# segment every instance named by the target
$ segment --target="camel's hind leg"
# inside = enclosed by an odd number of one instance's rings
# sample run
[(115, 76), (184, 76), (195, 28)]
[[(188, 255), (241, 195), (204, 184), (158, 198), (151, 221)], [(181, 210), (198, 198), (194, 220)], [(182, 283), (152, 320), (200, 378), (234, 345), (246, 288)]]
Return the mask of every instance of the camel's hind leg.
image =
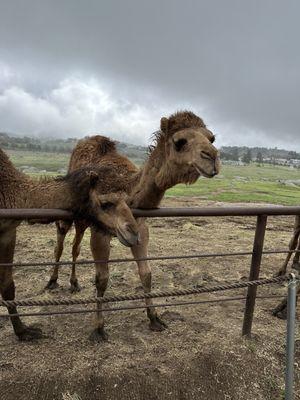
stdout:
[(72, 249), (72, 269), (70, 279), (70, 288), (71, 292), (79, 292), (81, 289), (76, 274), (76, 261), (80, 253), (80, 244), (84, 235), (85, 230), (88, 226), (85, 222), (81, 221), (75, 221), (75, 234)]
[[(292, 237), (289, 244), (289, 250), (292, 251), (296, 249), (299, 250), (300, 244), (299, 240), (300, 240), (299, 235), (300, 237), (300, 216), (296, 216), (295, 221), (293, 236)], [(287, 267), (290, 259), (293, 253), (288, 253), (286, 258), (285, 261), (276, 275), (277, 276), (285, 275), (287, 270)], [(299, 263), (299, 253), (296, 253), (295, 258), (294, 256), (293, 266), (294, 264), (295, 263)]]
[[(72, 222), (68, 221), (58, 221), (56, 222), (57, 234), (57, 241), (56, 246), (54, 251), (55, 261), (57, 263), (59, 262), (63, 251), (65, 237), (67, 233), (70, 229), (72, 225)], [(58, 280), (59, 265), (55, 265), (52, 271), (51, 277), (50, 278), (45, 288), (51, 290), (52, 290), (58, 287), (57, 279)]]
[[(12, 263), (13, 261), (14, 252), (16, 239), (16, 230), (15, 228), (7, 232), (0, 233), (0, 263)], [(15, 300), (15, 285), (13, 279), (12, 271), (12, 267), (11, 266), (7, 267), (0, 267), (0, 292), (3, 300)], [(39, 338), (43, 335), (40, 329), (31, 327), (26, 327), (18, 316), (14, 316), (10, 318), (15, 333), (20, 340), (26, 341)], [(17, 308), (12, 306), (7, 307), (9, 315), (17, 313)]]
[[(94, 259), (95, 260), (109, 260), (110, 247), (110, 243), (111, 237), (95, 230), (91, 227), (91, 248)], [(95, 262), (96, 274), (96, 278), (95, 280), (97, 292), (97, 297), (103, 297), (106, 290), (108, 284), (109, 272), (108, 265), (107, 261), (101, 262)], [(102, 304), (97, 302), (96, 325), (90, 336), (90, 339), (97, 342), (108, 339), (108, 335), (106, 333), (104, 329), (104, 319), (102, 311)]]
[(293, 261), (292, 268), (297, 269), (299, 272), (300, 270), (300, 264), (299, 260), (300, 256), (300, 216), (296, 216), (295, 225), (295, 232), (297, 229), (298, 235), (298, 243), (296, 248), (297, 252), (295, 254)]
[[(149, 234), (147, 225), (144, 222), (144, 220), (138, 220), (140, 237), (140, 244), (132, 247), (131, 250), (134, 258), (143, 258), (147, 257), (148, 244), (149, 240)], [(147, 307), (147, 315), (150, 321), (149, 328), (154, 331), (160, 331), (164, 330), (167, 326), (158, 316), (156, 311), (153, 305), (152, 299), (147, 299), (145, 300)], [(138, 261), (137, 263), (140, 277), (143, 288), (145, 293), (151, 293), (151, 269), (147, 261)]]

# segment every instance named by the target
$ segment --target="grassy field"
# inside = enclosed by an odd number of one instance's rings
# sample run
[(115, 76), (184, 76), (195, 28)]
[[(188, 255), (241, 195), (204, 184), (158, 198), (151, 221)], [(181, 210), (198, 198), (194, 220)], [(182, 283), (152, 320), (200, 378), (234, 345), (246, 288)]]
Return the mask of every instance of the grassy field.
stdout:
[[(288, 167), (267, 165), (258, 166), (254, 163), (248, 166), (238, 166), (224, 165), (219, 176), (212, 179), (201, 178), (194, 184), (190, 186), (178, 185), (167, 192), (167, 196), (197, 196), (207, 200), (213, 200), (225, 202), (255, 202), (288, 205), (300, 205), (300, 186), (294, 185), (291, 181), (300, 181), (300, 170), (292, 169)], [(51, 153), (44, 153), (25, 151), (9, 151), (10, 158), (16, 166), (20, 168), (25, 166), (34, 167), (45, 172), (43, 174), (55, 175), (59, 169), (67, 168), (69, 158), (69, 154)]]
[(290, 169), (289, 167), (265, 165), (260, 167), (255, 164), (247, 166), (238, 166), (224, 165), (219, 176), (209, 180), (203, 178), (199, 179), (196, 183), (190, 186), (178, 185), (166, 193), (171, 196), (198, 196), (204, 199), (226, 202), (255, 202), (288, 205), (300, 205), (300, 186), (298, 187), (288, 181), (299, 180), (300, 185), (300, 171), (295, 169)]
[(14, 164), (19, 168), (26, 166), (34, 167), (40, 170), (45, 170), (48, 172), (56, 172), (63, 168), (67, 168), (68, 163), (69, 159), (69, 154), (60, 153), (56, 153), (36, 152), (28, 151), (8, 150), (7, 153)]

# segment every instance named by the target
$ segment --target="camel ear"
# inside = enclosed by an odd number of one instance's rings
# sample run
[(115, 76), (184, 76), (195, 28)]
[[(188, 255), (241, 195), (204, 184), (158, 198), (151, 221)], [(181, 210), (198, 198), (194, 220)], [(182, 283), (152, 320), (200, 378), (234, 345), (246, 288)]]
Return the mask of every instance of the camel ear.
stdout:
[(162, 132), (166, 133), (168, 132), (168, 128), (169, 122), (168, 118), (164, 117), (162, 117), (160, 123), (160, 128)]
[(90, 171), (88, 175), (89, 175), (90, 187), (93, 188), (95, 187), (99, 179), (99, 178), (98, 174), (94, 171)]

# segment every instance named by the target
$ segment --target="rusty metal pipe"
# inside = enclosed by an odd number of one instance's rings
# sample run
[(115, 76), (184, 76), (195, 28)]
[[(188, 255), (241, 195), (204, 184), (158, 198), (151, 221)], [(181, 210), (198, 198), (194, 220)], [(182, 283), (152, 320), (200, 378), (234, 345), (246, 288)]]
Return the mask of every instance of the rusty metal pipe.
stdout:
[[(162, 218), (169, 217), (190, 217), (195, 216), (199, 217), (228, 216), (247, 216), (270, 215), (300, 215), (300, 207), (296, 206), (274, 206), (252, 207), (233, 207), (208, 207), (186, 208), (171, 208), (145, 209), (133, 209), (132, 212), (135, 217), (158, 217)], [(74, 219), (73, 213), (58, 209), (0, 209), (0, 219), (42, 219), (44, 218), (52, 221), (60, 219)]]

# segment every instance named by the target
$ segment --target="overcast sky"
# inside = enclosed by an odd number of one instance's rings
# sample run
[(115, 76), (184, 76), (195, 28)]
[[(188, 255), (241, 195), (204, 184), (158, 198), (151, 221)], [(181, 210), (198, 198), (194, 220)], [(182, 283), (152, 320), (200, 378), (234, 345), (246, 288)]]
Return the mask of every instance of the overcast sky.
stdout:
[(71, 0), (0, 0), (0, 130), (20, 134), (62, 137), (80, 137), (96, 132), (132, 143), (147, 144), (151, 133), (159, 128), (159, 118), (180, 109), (190, 109), (202, 117), (212, 131), (216, 132), (218, 145), (276, 146), (300, 151), (300, 1), (293, 0)]

